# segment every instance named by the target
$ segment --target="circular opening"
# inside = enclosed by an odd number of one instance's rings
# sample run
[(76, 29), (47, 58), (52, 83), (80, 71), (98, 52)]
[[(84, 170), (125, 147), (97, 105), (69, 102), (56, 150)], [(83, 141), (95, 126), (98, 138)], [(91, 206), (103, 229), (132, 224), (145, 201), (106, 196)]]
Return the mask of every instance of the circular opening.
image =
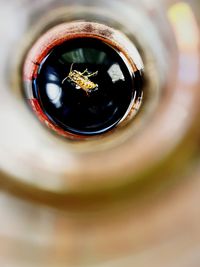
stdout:
[(129, 107), (134, 95), (134, 87), (132, 75), (119, 53), (108, 45), (97, 39), (91, 38), (78, 38), (66, 42), (52, 50), (49, 54), (43, 61), (40, 66), (37, 77), (33, 82), (33, 87), (35, 95), (45, 113), (51, 121), (65, 130), (78, 134), (90, 135), (99, 134), (107, 131), (114, 127), (122, 119)]
[(124, 47), (114, 39), (115, 35), (120, 40), (121, 36), (134, 52), (139, 58), (139, 54), (133, 44), (124, 36), (120, 33), (106, 26), (93, 23), (83, 23), (77, 22), (72, 25), (68, 24), (60, 25), (54, 28), (42, 36), (31, 49), (27, 57), (24, 67), (24, 82), (26, 95), (32, 107), (39, 119), (56, 132), (66, 137), (81, 138), (101, 134), (107, 132), (123, 122), (131, 119), (137, 112), (140, 106), (143, 94), (142, 89), (142, 79), (141, 68), (137, 67), (134, 61), (126, 51)]

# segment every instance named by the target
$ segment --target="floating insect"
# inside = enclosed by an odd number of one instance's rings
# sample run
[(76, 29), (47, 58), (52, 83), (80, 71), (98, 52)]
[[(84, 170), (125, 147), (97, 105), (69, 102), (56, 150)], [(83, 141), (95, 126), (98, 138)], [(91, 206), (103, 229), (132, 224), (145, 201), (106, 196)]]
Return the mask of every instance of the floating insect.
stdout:
[(76, 70), (73, 70), (73, 65), (75, 64), (72, 64), (70, 70), (70, 71), (68, 75), (62, 82), (62, 84), (67, 80), (74, 83), (76, 85), (76, 89), (80, 89), (84, 90), (87, 94), (88, 95), (93, 91), (98, 89), (98, 84), (96, 84), (89, 79), (89, 78), (97, 75), (98, 73), (98, 71), (94, 72), (95, 73), (90, 73), (87, 68), (84, 72), (80, 72)]

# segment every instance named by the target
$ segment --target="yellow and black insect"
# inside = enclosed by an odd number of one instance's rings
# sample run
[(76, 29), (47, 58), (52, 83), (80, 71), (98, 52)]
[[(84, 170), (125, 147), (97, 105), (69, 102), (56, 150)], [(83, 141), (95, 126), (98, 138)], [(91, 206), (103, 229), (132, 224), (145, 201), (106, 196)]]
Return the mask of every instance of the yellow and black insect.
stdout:
[(76, 89), (80, 89), (84, 90), (87, 94), (88, 95), (91, 91), (99, 89), (98, 88), (98, 84), (96, 84), (89, 79), (89, 78), (97, 75), (98, 73), (98, 71), (94, 72), (95, 73), (90, 73), (87, 69), (83, 72), (80, 72), (76, 70), (73, 70), (73, 65), (75, 64), (72, 64), (70, 70), (69, 74), (68, 75), (62, 82), (62, 84), (67, 80), (74, 83), (76, 87)]

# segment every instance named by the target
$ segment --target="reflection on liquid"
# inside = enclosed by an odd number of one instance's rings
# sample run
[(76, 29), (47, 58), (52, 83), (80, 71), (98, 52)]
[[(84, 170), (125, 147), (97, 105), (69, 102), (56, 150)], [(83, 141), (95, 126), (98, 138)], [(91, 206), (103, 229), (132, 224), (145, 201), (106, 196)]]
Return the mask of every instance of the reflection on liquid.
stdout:
[(117, 81), (121, 80), (125, 81), (125, 78), (121, 69), (119, 65), (120, 64), (114, 64), (109, 68), (108, 72), (111, 78), (113, 83), (117, 82)]
[(49, 99), (56, 107), (56, 108), (60, 108), (62, 105), (61, 98), (62, 94), (62, 90), (59, 82), (58, 81), (58, 77), (54, 71), (52, 70), (47, 74), (47, 78), (48, 82), (46, 85), (46, 93)]
[(60, 108), (62, 104), (61, 103), (61, 99), (60, 99), (62, 94), (61, 87), (53, 83), (49, 83), (46, 85), (46, 89), (47, 95), (50, 100), (54, 105), (55, 103), (56, 108)]
[(90, 47), (90, 48), (85, 47), (84, 49), (82, 48), (77, 48), (77, 49), (63, 54), (61, 58), (62, 58), (62, 63), (68, 62), (69, 63), (71, 62), (82, 63), (88, 62), (89, 64), (93, 64), (94, 62), (98, 65), (105, 64), (106, 57), (106, 53)]

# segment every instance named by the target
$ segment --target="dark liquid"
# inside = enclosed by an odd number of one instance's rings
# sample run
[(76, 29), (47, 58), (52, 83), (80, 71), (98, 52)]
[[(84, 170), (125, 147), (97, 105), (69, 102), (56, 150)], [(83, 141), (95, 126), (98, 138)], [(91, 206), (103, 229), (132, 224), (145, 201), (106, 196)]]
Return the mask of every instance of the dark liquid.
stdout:
[[(136, 91), (138, 96), (141, 94), (140, 77), (139, 73), (132, 74), (121, 57), (119, 52), (108, 45), (101, 41), (93, 38), (83, 38), (79, 39), (74, 39), (54, 48), (44, 60), (40, 66), (37, 78), (33, 83), (35, 97), (37, 98), (44, 112), (53, 123), (65, 130), (76, 134), (89, 135), (99, 134), (107, 131), (116, 126), (123, 117), (128, 109)], [(77, 82), (68, 76), (71, 68), (71, 74), (76, 72)], [(88, 86), (88, 81), (95, 87), (88, 91), (83, 89)], [(82, 73), (82, 79), (80, 80), (80, 73)], [(92, 76), (87, 78), (90, 75)]]

